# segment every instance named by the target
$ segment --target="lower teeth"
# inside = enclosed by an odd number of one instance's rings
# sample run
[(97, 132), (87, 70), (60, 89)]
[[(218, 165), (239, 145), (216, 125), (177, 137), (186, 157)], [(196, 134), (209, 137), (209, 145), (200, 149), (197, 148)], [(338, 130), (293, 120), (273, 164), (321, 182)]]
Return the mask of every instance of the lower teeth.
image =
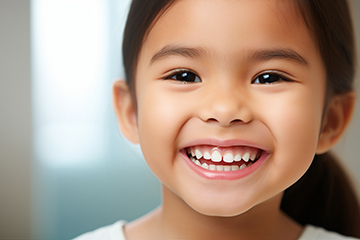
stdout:
[(206, 163), (201, 164), (200, 161), (190, 156), (189, 157), (192, 161), (193, 162), (197, 165), (205, 169), (211, 170), (214, 171), (235, 171), (244, 169), (252, 165), (254, 163), (249, 163), (247, 166), (245, 163), (240, 166), (240, 167), (237, 165), (217, 165), (211, 164), (209, 165)]

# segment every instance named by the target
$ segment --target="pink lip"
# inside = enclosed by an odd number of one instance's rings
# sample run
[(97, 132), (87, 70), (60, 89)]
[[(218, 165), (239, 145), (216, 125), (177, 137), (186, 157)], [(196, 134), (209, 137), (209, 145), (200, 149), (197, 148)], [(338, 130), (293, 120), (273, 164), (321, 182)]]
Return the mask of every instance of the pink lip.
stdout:
[(259, 168), (269, 155), (269, 153), (263, 152), (261, 157), (255, 163), (248, 167), (244, 169), (235, 171), (218, 171), (208, 170), (194, 164), (187, 156), (185, 152), (186, 151), (181, 151), (180, 153), (189, 167), (199, 175), (205, 178), (217, 180), (234, 180), (242, 178), (247, 176)]
[(186, 144), (185, 148), (193, 146), (206, 145), (211, 145), (217, 147), (225, 147), (240, 146), (257, 148), (262, 150), (265, 152), (270, 152), (270, 150), (264, 147), (254, 143), (250, 141), (244, 140), (240, 140), (236, 139), (232, 140), (228, 140), (208, 139), (199, 139), (190, 142)]
[(203, 145), (212, 145), (220, 147), (242, 146), (251, 147), (257, 148), (263, 150), (260, 158), (255, 163), (248, 167), (244, 169), (235, 171), (218, 171), (208, 170), (194, 164), (188, 157), (184, 147), (180, 152), (181, 156), (183, 157), (187, 165), (195, 172), (202, 177), (209, 179), (218, 180), (234, 180), (243, 178), (249, 175), (255, 171), (263, 164), (270, 154), (268, 150), (266, 150), (262, 147), (248, 141), (240, 140), (234, 140), (222, 141), (211, 139), (205, 140), (196, 140), (188, 144), (188, 147), (192, 146)]

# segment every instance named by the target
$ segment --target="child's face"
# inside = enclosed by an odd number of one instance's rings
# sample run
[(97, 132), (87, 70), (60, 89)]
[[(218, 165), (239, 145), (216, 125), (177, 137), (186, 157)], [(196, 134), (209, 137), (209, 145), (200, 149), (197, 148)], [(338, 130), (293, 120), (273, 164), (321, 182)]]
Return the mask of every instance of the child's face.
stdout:
[[(164, 185), (197, 211), (207, 215), (232, 216), (239, 214), (279, 194), (302, 176), (310, 165), (317, 149), (325, 97), (325, 71), (319, 52), (303, 22), (289, 1), (275, 0), (264, 1), (260, 0), (179, 0), (156, 23), (145, 40), (139, 58), (136, 74), (136, 88), (138, 135), (144, 156), (150, 168)], [(189, 159), (188, 152), (197, 150), (200, 164), (206, 163), (212, 170), (198, 166)], [(246, 160), (250, 158), (259, 160), (237, 161), (239, 154)], [(219, 152), (222, 159), (219, 163)]]

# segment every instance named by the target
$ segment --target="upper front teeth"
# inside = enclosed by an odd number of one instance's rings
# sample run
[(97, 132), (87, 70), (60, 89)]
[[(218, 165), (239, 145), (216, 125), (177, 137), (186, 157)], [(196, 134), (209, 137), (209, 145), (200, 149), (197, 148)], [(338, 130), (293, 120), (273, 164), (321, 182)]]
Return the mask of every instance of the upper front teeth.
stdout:
[(234, 155), (235, 154), (231, 152), (227, 152), (223, 157), (219, 150), (214, 149), (210, 155), (209, 151), (204, 151), (204, 153), (202, 153), (199, 149), (195, 149), (191, 148), (193, 149), (189, 149), (189, 153), (195, 158), (198, 159), (203, 158), (207, 160), (210, 160), (214, 162), (221, 162), (222, 160), (227, 163), (238, 162), (242, 160), (246, 162), (250, 161), (248, 160), (254, 161), (256, 158), (257, 154), (258, 153), (253, 150), (246, 152), (243, 154), (238, 153)]
[(229, 153), (225, 154), (223, 158), (224, 162), (230, 163), (234, 161), (234, 158), (232, 153)]
[(212, 154), (211, 156), (211, 160), (214, 162), (220, 162), (222, 160), (222, 156), (221, 156), (220, 152), (215, 150)]

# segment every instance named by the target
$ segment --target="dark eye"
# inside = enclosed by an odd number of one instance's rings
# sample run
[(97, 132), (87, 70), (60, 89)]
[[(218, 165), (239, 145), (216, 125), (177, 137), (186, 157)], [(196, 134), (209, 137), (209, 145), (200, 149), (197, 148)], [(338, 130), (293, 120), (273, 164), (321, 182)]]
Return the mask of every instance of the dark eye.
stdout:
[(257, 84), (272, 84), (277, 82), (286, 81), (290, 81), (290, 80), (277, 74), (273, 74), (265, 73), (267, 74), (262, 74), (256, 77), (252, 82), (252, 83)]
[(194, 73), (190, 71), (185, 71), (181, 70), (181, 71), (176, 72), (173, 74), (167, 77), (165, 77), (165, 79), (169, 79), (179, 81), (186, 83), (196, 83), (201, 82), (201, 79)]

